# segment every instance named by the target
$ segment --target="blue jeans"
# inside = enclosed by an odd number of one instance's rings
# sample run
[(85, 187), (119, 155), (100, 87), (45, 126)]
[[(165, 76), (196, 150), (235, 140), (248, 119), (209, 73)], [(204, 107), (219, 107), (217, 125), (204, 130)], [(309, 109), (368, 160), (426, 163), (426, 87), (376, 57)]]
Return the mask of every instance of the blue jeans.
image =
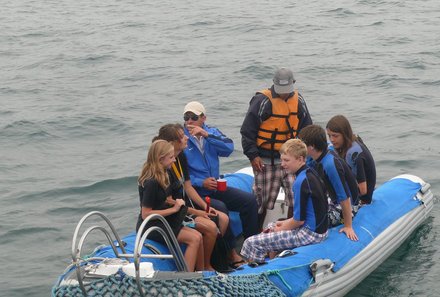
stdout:
[[(228, 211), (234, 211), (239, 212), (243, 230), (243, 235), (245, 239), (251, 236), (259, 233), (258, 220), (258, 216), (257, 212), (258, 208), (257, 203), (255, 196), (251, 193), (246, 192), (236, 188), (228, 187), (226, 191), (221, 192), (217, 191), (211, 193), (210, 197), (216, 200), (213, 205), (213, 200), (210, 201), (212, 206), (220, 211), (228, 213)], [(217, 204), (219, 208), (216, 208)], [(226, 209), (223, 209), (225, 205)], [(218, 203), (218, 201), (222, 203)]]

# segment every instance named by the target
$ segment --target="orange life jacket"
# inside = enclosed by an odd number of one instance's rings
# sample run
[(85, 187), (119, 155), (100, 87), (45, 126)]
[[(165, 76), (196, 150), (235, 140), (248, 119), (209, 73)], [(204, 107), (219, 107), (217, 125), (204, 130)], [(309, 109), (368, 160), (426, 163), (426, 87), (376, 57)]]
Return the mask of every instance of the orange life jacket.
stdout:
[(257, 145), (262, 148), (274, 151), (279, 151), (283, 143), (289, 139), (296, 137), (299, 123), (298, 112), (298, 91), (294, 92), (293, 96), (289, 97), (286, 101), (278, 97), (276, 98), (272, 98), (272, 94), (270, 89), (266, 89), (258, 92), (268, 97), (272, 104), (272, 115), (260, 125), (257, 138)]

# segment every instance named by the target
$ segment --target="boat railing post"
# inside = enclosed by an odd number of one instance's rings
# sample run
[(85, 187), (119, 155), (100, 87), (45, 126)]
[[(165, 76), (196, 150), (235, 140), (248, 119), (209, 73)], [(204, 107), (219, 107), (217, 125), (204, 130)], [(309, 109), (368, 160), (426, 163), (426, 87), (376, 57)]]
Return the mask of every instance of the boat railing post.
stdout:
[(79, 253), (82, 249), (82, 247), (84, 243), (86, 238), (91, 232), (95, 230), (99, 230), (103, 232), (105, 235), (112, 249), (116, 256), (117, 257), (119, 258), (119, 253), (113, 241), (109, 232), (104, 228), (100, 226), (93, 226), (86, 229), (86, 230), (81, 237), (78, 244), (78, 253), (77, 258), (80, 258), (80, 254)]
[[(151, 232), (159, 232), (164, 239), (167, 246), (170, 251), (171, 255), (163, 255), (168, 257), (172, 256), (175, 262), (178, 271), (182, 271), (187, 272), (188, 270), (184, 257), (177, 240), (171, 228), (166, 220), (163, 216), (156, 214), (149, 215), (142, 223), (137, 234), (134, 249), (134, 255), (127, 254), (122, 241), (113, 225), (107, 217), (102, 213), (98, 211), (92, 211), (82, 217), (75, 229), (72, 241), (72, 248), (71, 252), (72, 260), (72, 265), (75, 265), (78, 283), (84, 296), (87, 296), (87, 294), (81, 274), (81, 265), (82, 261), (81, 257), (81, 253), (85, 240), (92, 231), (97, 230), (103, 232), (117, 258), (123, 257), (127, 259), (130, 258), (134, 258), (134, 263), (136, 275), (136, 280), (141, 296), (144, 296), (140, 280), (140, 258), (142, 258), (142, 250), (143, 244)], [(91, 216), (99, 216), (106, 222), (111, 231), (110, 233), (107, 229), (101, 226), (92, 226), (86, 229), (78, 241), (79, 231), (84, 224)], [(156, 226), (148, 228), (142, 235), (142, 232), (147, 224), (147, 223), (153, 220), (158, 220), (162, 222), (166, 230)], [(122, 254), (119, 253), (112, 238), (111, 233), (112, 233), (116, 239), (119, 246), (121, 248)]]
[(72, 243), (72, 257), (75, 262), (75, 256), (77, 253), (77, 247), (76, 245), (77, 239), (80, 229), (86, 220), (92, 216), (98, 216), (102, 218), (107, 224), (110, 228), (117, 241), (119, 246), (121, 249), (122, 253), (126, 254), (126, 252), (123, 243), (110, 220), (101, 212), (97, 211), (92, 211), (82, 217), (82, 218), (77, 225), (73, 236)]
[[(169, 249), (173, 256), (173, 258), (179, 271), (187, 271), (186, 263), (183, 258), (179, 260), (178, 254), (174, 248), (171, 248), (172, 245), (169, 237), (163, 229), (157, 226), (149, 227), (142, 236), (140, 240), (141, 243), (145, 241), (149, 234), (153, 232), (159, 232), (165, 240), (166, 244), (169, 248)], [(140, 295), (141, 297), (145, 297), (141, 283), (140, 274), (140, 261), (141, 255), (142, 245), (138, 245), (134, 251), (134, 261), (136, 281)]]
[[(164, 238), (168, 248), (175, 258), (176, 265), (180, 271), (188, 271), (188, 269), (178, 242), (171, 228), (168, 223), (164, 217), (158, 214), (151, 214), (143, 221), (136, 236), (134, 250), (136, 251), (141, 250), (145, 240), (146, 240), (146, 236), (144, 237), (142, 236), (142, 232), (148, 223), (153, 220), (158, 220), (162, 222), (165, 228), (166, 233), (164, 234), (160, 231), (159, 231), (163, 238)], [(150, 227), (145, 232), (146, 234)], [(149, 235), (152, 232), (148, 232)]]
[(105, 221), (115, 237), (121, 250), (123, 254), (127, 254), (121, 240), (113, 225), (107, 217), (102, 213), (98, 211), (93, 211), (83, 216), (76, 226), (72, 241), (72, 247), (71, 254), (73, 263), (75, 266), (79, 285), (84, 296), (88, 296), (87, 295), (81, 275), (81, 267), (80, 263), (81, 259), (80, 257), (83, 244), (85, 239), (91, 231), (97, 229), (103, 232), (107, 238), (116, 256), (119, 256), (110, 234), (106, 229), (100, 226), (93, 226), (87, 229), (81, 237), (79, 242), (77, 246), (77, 239), (81, 228), (87, 219), (93, 216), (99, 216)]
[[(168, 223), (164, 217), (158, 214), (150, 214), (142, 223), (136, 236), (134, 251), (134, 261), (136, 280), (139, 292), (141, 297), (145, 296), (142, 286), (140, 278), (140, 263), (141, 251), (144, 243), (150, 233), (155, 232), (159, 232), (164, 239), (168, 248), (172, 254), (176, 264), (177, 270), (187, 272), (188, 270), (183, 254), (181, 250), (178, 242), (171, 228)], [(153, 220), (158, 220), (162, 222), (165, 227), (166, 233), (161, 227), (155, 226), (149, 227), (143, 234), (142, 232), (147, 224)]]

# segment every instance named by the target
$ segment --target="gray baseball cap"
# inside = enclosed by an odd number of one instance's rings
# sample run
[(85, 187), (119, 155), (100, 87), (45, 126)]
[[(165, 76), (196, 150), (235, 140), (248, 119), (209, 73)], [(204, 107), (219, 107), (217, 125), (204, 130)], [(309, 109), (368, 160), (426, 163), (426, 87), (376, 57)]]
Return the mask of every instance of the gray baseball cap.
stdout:
[(274, 85), (274, 89), (277, 94), (288, 94), (293, 92), (294, 90), (294, 84), (296, 80), (294, 78), (292, 71), (288, 69), (283, 67), (283, 68), (278, 69), (275, 74), (273, 80)]

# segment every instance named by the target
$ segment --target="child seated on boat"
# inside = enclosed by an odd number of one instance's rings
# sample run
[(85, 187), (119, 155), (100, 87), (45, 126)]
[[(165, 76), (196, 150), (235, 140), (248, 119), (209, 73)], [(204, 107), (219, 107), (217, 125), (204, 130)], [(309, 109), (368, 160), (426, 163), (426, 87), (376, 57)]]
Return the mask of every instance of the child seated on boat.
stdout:
[[(168, 171), (171, 187), (172, 199), (184, 199), (188, 208), (188, 214), (195, 217), (195, 229), (203, 234), (204, 260), (205, 270), (215, 270), (211, 263), (211, 259), (219, 231), (222, 236), (225, 234), (229, 224), (229, 219), (227, 214), (217, 210), (217, 204), (211, 203), (210, 211), (206, 213), (207, 203), (200, 197), (192, 186), (189, 174), (188, 163), (183, 151), (187, 146), (188, 137), (184, 133), (183, 127), (179, 124), (166, 124), (160, 128), (158, 134), (153, 140), (161, 139), (168, 141), (174, 146), (174, 154), (175, 160)], [(219, 228), (217, 228), (215, 221), (218, 223)], [(171, 198), (170, 203), (174, 203)]]
[[(138, 218), (136, 229), (138, 231), (143, 221), (151, 214), (157, 214), (161, 215), (166, 219), (174, 233), (179, 243), (183, 243), (187, 245), (184, 256), (189, 271), (204, 270), (204, 252), (202, 234), (196, 230), (183, 226), (182, 223), (183, 218), (181, 213), (184, 203), (184, 199), (177, 199), (172, 206), (167, 203), (167, 199), (171, 199), (171, 190), (169, 177), (167, 171), (175, 161), (173, 145), (167, 141), (163, 140), (156, 140), (152, 144), (148, 152), (147, 160), (144, 164), (138, 179), (138, 183), (141, 211)], [(164, 242), (160, 234), (156, 232), (152, 232), (149, 238), (157, 241)], [(157, 226), (164, 227), (160, 221), (155, 220), (150, 222), (143, 231), (152, 226)], [(183, 216), (187, 213), (185, 211)]]
[(328, 222), (327, 213), (328, 209), (327, 198), (325, 194), (325, 189), (316, 172), (308, 167), (305, 162), (307, 151), (306, 145), (300, 139), (290, 139), (283, 144), (280, 150), (281, 156), (281, 166), (285, 169), (295, 174), (295, 181), (292, 188), (294, 193), (293, 202), (293, 217), (272, 223), (262, 233), (253, 236), (246, 239), (241, 250), (241, 254), (250, 261), (254, 261), (258, 263), (264, 262), (267, 253), (280, 251), (306, 245), (318, 243), (326, 239), (328, 232)]
[(326, 126), (327, 134), (335, 150), (341, 158), (345, 160), (355, 176), (358, 183), (360, 204), (371, 204), (373, 192), (376, 184), (376, 172), (375, 163), (371, 153), (360, 137), (354, 134), (347, 118), (342, 115), (336, 115), (329, 120)]
[(345, 161), (339, 157), (335, 151), (329, 150), (326, 135), (326, 131), (321, 127), (317, 125), (310, 125), (301, 130), (299, 137), (307, 146), (307, 153), (314, 161), (314, 167), (325, 184), (327, 192), (329, 196), (329, 223), (331, 227), (344, 224), (344, 227), (338, 232), (344, 232), (349, 239), (357, 241), (358, 237), (352, 227), (352, 217), (356, 214), (358, 207), (358, 188), (356, 180), (351, 170)]

